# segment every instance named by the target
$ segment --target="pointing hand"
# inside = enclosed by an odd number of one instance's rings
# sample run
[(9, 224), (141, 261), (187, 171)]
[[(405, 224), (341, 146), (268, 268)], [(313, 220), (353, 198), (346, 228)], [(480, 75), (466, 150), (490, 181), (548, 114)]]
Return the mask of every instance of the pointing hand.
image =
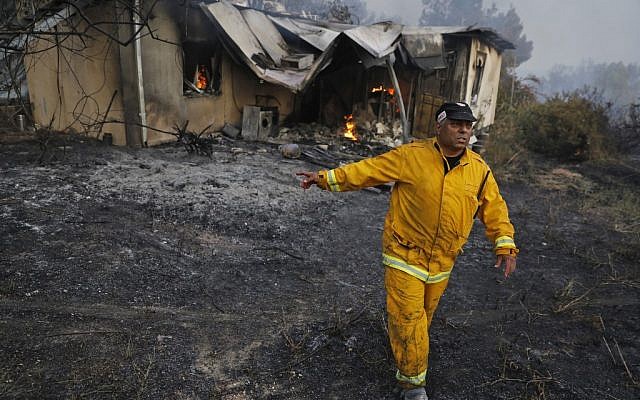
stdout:
[(296, 175), (299, 176), (304, 176), (304, 178), (301, 182), (300, 184), (303, 189), (307, 189), (311, 187), (313, 185), (318, 183), (319, 182), (319, 178), (317, 173), (315, 172), (297, 172)]

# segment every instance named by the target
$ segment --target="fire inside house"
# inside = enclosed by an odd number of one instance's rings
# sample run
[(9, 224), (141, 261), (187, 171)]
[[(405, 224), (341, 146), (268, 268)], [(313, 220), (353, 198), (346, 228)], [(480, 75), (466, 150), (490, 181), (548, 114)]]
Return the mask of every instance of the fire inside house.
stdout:
[(369, 104), (378, 122), (382, 122), (382, 121), (390, 123), (398, 117), (399, 111), (394, 96), (395, 92), (394, 88), (386, 88), (381, 84), (370, 89), (369, 98)]
[(208, 73), (207, 69), (205, 65), (199, 65), (196, 70), (195, 76), (194, 83), (196, 87), (197, 88), (201, 90), (207, 90), (209, 81), (208, 77)]
[(344, 116), (345, 123), (344, 132), (344, 137), (349, 139), (353, 141), (358, 141), (358, 138), (356, 134), (356, 124), (355, 122), (352, 114), (348, 114)]
[(395, 121), (399, 120), (399, 110), (394, 96), (395, 92), (394, 88), (387, 88), (383, 83), (372, 87), (368, 92), (368, 102), (366, 112), (355, 115), (357, 110), (343, 116), (344, 123), (342, 129), (342, 136), (354, 142), (359, 142), (363, 140), (362, 136), (358, 135), (358, 128), (364, 123), (369, 122), (368, 126), (375, 124), (382, 129), (390, 131)]
[(373, 93), (380, 92), (385, 92), (382, 94), (386, 93), (391, 96), (393, 96), (395, 92), (393, 88), (384, 88), (383, 84), (382, 86), (381, 84), (380, 86), (372, 88), (371, 92)]

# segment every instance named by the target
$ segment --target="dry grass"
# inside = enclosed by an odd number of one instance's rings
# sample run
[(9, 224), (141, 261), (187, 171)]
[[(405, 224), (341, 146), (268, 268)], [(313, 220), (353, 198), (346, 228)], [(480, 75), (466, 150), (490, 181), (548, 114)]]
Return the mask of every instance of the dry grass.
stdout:
[[(574, 309), (580, 306), (587, 305), (589, 296), (598, 286), (591, 287), (579, 295), (575, 297), (572, 296), (573, 290), (574, 281), (572, 279), (561, 291), (559, 297), (564, 301), (552, 310), (556, 313), (561, 313), (569, 310)], [(565, 300), (569, 299), (569, 301)]]
[(640, 236), (640, 201), (638, 188), (631, 188), (620, 185), (586, 193), (582, 205), (581, 209), (584, 213), (599, 217), (603, 220), (608, 222), (613, 230), (620, 233)]
[[(517, 399), (528, 400), (542, 400), (551, 398), (547, 390), (549, 385), (558, 385), (562, 386), (560, 381), (556, 378), (548, 371), (542, 372), (528, 364), (524, 364), (518, 360), (517, 355), (512, 353), (512, 349), (504, 345), (499, 345), (498, 351), (502, 356), (502, 363), (499, 374), (496, 379), (484, 383), (477, 386), (479, 388), (501, 384), (512, 385), (516, 385), (521, 388), (521, 392)], [(524, 350), (528, 353), (529, 349)]]

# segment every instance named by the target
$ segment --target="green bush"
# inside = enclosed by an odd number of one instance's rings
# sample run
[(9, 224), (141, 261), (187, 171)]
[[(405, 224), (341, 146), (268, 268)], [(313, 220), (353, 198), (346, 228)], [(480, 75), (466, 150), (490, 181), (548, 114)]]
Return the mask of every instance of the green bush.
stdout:
[(607, 107), (587, 97), (584, 93), (575, 92), (569, 94), (557, 95), (543, 103), (536, 103), (520, 108), (517, 118), (520, 136), (523, 144), (532, 151), (563, 160), (581, 161), (605, 156), (609, 152), (605, 137), (610, 125), (607, 115)]
[(485, 159), (492, 167), (495, 174), (507, 179), (518, 176), (527, 176), (529, 168), (527, 151), (524, 147), (518, 134), (519, 128), (518, 111), (537, 103), (535, 87), (538, 83), (538, 79), (532, 76), (521, 80), (514, 76), (512, 71), (502, 69), (496, 112), (494, 122), (488, 130), (488, 137), (486, 137), (481, 150)]

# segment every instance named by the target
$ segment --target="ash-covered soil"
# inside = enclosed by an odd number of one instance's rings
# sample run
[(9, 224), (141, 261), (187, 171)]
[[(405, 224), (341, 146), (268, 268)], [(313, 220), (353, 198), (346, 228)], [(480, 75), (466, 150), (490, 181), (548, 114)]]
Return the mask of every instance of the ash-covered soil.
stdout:
[[(188, 154), (183, 148), (171, 145), (139, 150), (109, 147), (86, 139), (56, 137), (47, 144), (46, 158), (37, 142), (0, 144), (0, 399), (68, 399), (394, 399), (394, 369), (386, 336), (380, 238), (389, 193), (372, 191), (336, 194), (299, 188), (294, 172), (319, 168), (300, 159), (284, 159), (275, 146), (222, 141), (214, 146), (211, 158)], [(509, 204), (521, 251), (515, 276), (505, 281), (495, 268), (491, 247), (478, 224), (459, 260), (432, 327), (428, 394), (432, 400), (487, 399), (640, 399), (640, 292), (638, 215), (620, 219), (601, 209), (594, 194), (615, 189), (617, 184), (640, 193), (638, 170), (590, 165), (560, 167), (544, 165), (525, 176), (500, 183)]]

